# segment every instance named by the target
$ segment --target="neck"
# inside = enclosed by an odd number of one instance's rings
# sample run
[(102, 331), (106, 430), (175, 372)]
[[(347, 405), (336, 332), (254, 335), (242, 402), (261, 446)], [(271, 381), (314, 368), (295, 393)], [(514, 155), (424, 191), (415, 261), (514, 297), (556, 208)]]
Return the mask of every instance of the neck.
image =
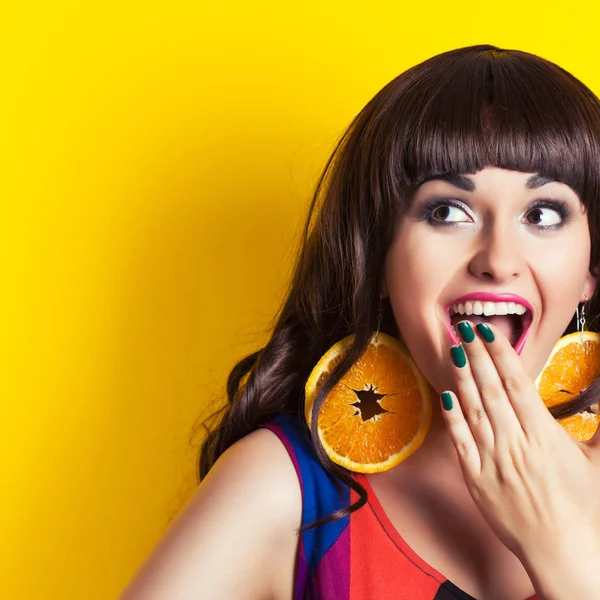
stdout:
[(435, 473), (435, 477), (450, 484), (451, 486), (462, 485), (463, 478), (460, 473), (460, 467), (455, 449), (442, 414), (440, 405), (434, 401), (431, 423), (423, 444), (407, 459), (391, 470), (380, 474), (371, 475), (370, 478), (378, 480), (384, 479), (394, 486), (394, 481), (417, 478), (421, 479), (425, 473)]

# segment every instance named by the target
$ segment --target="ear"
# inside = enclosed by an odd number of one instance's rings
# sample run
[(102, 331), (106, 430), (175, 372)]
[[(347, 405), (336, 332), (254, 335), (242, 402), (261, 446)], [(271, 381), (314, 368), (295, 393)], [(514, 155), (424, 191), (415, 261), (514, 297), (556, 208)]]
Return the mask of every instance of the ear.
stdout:
[(598, 281), (598, 270), (596, 267), (594, 270), (589, 272), (586, 278), (584, 285), (580, 302), (585, 302), (587, 297), (587, 301), (591, 298), (595, 292)]
[(389, 295), (387, 287), (387, 283), (385, 277), (383, 277), (381, 282), (380, 287), (379, 295), (380, 299), (384, 299), (388, 297)]

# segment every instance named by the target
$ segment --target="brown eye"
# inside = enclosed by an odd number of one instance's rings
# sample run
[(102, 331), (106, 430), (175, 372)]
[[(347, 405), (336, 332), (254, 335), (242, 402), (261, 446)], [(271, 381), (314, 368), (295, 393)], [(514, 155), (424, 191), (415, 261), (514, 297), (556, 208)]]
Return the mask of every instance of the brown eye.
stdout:
[(433, 211), (433, 216), (435, 219), (442, 220), (446, 220), (448, 217), (450, 213), (450, 207), (446, 206), (442, 206), (440, 207), (439, 207)]
[(526, 216), (526, 219), (529, 224), (545, 227), (549, 227), (559, 225), (562, 221), (562, 217), (559, 212), (553, 209), (545, 207), (537, 207), (528, 212)]
[(434, 222), (457, 223), (462, 222), (467, 222), (471, 221), (470, 217), (466, 213), (466, 212), (459, 207), (447, 204), (436, 206), (431, 212), (431, 220)]
[(474, 222), (474, 218), (470, 212), (470, 208), (467, 204), (451, 198), (436, 199), (423, 206), (418, 212), (417, 217), (419, 220), (425, 222), (434, 227), (452, 227)]

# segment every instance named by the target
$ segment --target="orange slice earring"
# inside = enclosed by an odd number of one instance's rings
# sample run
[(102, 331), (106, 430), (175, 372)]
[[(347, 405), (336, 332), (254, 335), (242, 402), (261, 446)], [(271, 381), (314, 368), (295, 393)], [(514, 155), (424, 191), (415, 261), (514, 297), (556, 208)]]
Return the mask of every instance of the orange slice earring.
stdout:
[[(573, 399), (589, 386), (597, 377), (600, 372), (600, 334), (585, 329), (585, 302), (577, 308), (576, 317), (577, 331), (560, 338), (552, 350), (541, 372), (535, 381), (540, 396), (548, 408)], [(588, 410), (556, 420), (571, 436), (580, 441), (587, 441), (593, 436), (600, 424), (600, 412), (597, 403)]]
[[(430, 427), (432, 408), (432, 399), (429, 385), (418, 369), (404, 344), (379, 330), (382, 312), (380, 308), (379, 324), (365, 351), (327, 395), (319, 411), (317, 428), (319, 439), (328, 457), (335, 463), (351, 471), (363, 473), (373, 473), (388, 470), (406, 459), (421, 446)], [(323, 382), (349, 350), (355, 337), (353, 333), (333, 345), (320, 359), (309, 376), (305, 388), (305, 418), (312, 431), (312, 411), (315, 397)]]

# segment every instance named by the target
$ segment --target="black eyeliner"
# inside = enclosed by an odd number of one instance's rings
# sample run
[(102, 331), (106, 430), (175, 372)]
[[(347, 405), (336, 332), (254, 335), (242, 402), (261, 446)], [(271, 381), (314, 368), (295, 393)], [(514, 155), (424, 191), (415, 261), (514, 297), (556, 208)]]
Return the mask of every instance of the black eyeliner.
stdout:
[(438, 220), (432, 218), (433, 213), (436, 209), (449, 206), (462, 210), (469, 218), (473, 218), (471, 214), (467, 213), (466, 208), (471, 209), (471, 206), (465, 201), (447, 197), (437, 197), (427, 202), (419, 208), (417, 215), (417, 220), (425, 222), (425, 221), (433, 225), (437, 225), (445, 227), (453, 227), (461, 225), (465, 223), (464, 221), (456, 222), (446, 222)]
[(528, 208), (528, 211), (535, 208), (549, 208), (558, 212), (563, 218), (567, 219), (572, 217), (572, 210), (568, 203), (564, 201), (555, 199), (546, 198), (542, 198), (535, 201), (530, 204)]
[(533, 210), (546, 208), (554, 211), (559, 215), (561, 220), (560, 223), (545, 226), (533, 223), (528, 223), (529, 226), (536, 228), (541, 231), (554, 231), (560, 229), (571, 221), (573, 217), (573, 211), (567, 202), (561, 200), (546, 198), (542, 198), (531, 203), (525, 213), (525, 216)]

